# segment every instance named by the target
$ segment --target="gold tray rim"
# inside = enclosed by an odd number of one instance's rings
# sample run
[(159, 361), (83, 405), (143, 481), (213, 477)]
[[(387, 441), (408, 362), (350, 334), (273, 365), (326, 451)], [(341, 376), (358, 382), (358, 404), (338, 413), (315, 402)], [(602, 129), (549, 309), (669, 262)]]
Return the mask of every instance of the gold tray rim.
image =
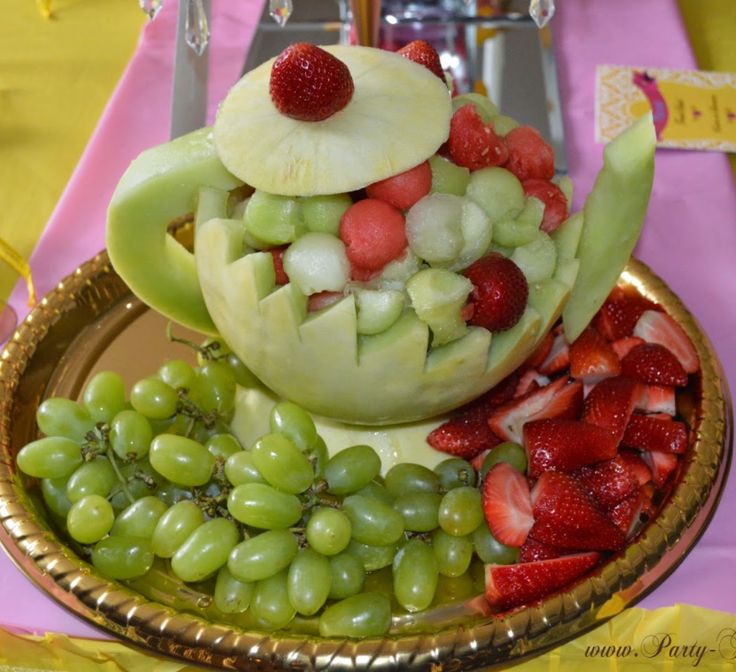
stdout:
[(249, 632), (177, 611), (143, 597), (126, 586), (102, 578), (56, 536), (28, 502), (15, 470), (11, 430), (17, 389), (30, 362), (52, 327), (82, 301), (93, 314), (100, 314), (122, 299), (129, 291), (113, 270), (104, 251), (69, 275), (32, 310), (8, 343), (0, 356), (0, 497), (0, 541), (9, 557), (31, 581), (73, 614), (137, 646), (190, 661), (224, 668), (270, 670), (292, 667), (312, 669), (413, 669), (462, 670), (506, 664), (543, 652), (593, 628), (645, 596), (678, 566), (708, 526), (724, 487), (731, 462), (732, 410), (726, 380), (714, 349), (696, 321), (677, 296), (643, 263), (632, 258), (618, 283), (635, 287), (641, 294), (663, 306), (691, 338), (701, 359), (700, 404), (696, 406), (693, 427), (694, 442), (684, 461), (678, 481), (656, 519), (639, 534), (636, 541), (569, 590), (504, 616), (479, 619), (466, 627), (450, 624), (433, 633), (362, 640), (331, 640), (284, 633)]

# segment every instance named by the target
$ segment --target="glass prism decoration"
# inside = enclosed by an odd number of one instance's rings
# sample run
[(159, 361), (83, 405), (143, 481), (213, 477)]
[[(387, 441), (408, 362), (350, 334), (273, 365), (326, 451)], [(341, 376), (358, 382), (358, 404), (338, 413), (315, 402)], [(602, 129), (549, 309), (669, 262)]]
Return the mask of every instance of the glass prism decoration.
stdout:
[(198, 56), (202, 55), (207, 47), (209, 41), (210, 33), (207, 15), (204, 5), (203, 0), (181, 0), (187, 2), (187, 9), (185, 29), (185, 39), (187, 44)]
[(146, 13), (149, 19), (153, 20), (162, 8), (163, 4), (163, 0), (138, 0), (140, 8)]
[(292, 0), (269, 0), (269, 14), (280, 27), (284, 27), (289, 19), (293, 11), (293, 4)]
[(554, 0), (530, 0), (529, 14), (540, 29), (547, 25), (554, 15), (555, 11), (555, 4)]

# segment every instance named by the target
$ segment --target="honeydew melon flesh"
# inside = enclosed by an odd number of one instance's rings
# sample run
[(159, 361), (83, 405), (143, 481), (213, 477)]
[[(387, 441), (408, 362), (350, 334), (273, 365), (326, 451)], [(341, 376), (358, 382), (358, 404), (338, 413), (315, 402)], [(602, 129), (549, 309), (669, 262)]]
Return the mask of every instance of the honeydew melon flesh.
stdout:
[(583, 214), (585, 223), (577, 253), (580, 263), (577, 279), (568, 302), (562, 313), (565, 335), (569, 342), (574, 341), (582, 332), (606, 299), (631, 255), (640, 233), (646, 213), (654, 175), (654, 155), (656, 139), (651, 112), (640, 119), (606, 146), (603, 153), (604, 164), (584, 205)]

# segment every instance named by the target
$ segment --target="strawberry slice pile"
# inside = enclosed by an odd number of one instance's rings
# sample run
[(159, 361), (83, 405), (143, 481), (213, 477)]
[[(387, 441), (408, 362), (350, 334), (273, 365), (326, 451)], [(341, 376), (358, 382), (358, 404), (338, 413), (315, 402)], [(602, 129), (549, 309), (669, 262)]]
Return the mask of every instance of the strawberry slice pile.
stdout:
[(677, 391), (687, 386), (700, 367), (697, 352), (680, 326), (657, 306), (629, 289), (616, 288), (583, 334), (568, 346), (560, 326), (547, 336), (521, 368), (481, 398), (460, 410), (455, 417), (430, 433), (427, 440), (435, 449), (465, 458), (479, 470), (497, 445), (508, 441), (520, 444), (526, 454), (526, 472), (504, 461), (490, 460), (481, 484), (484, 513), (489, 530), (499, 542), (518, 549), (518, 562), (511, 565), (487, 564), (485, 597), (494, 612), (526, 605), (559, 590), (585, 575), (608, 553), (620, 551), (655, 512), (654, 495), (669, 484), (690, 444), (689, 428), (677, 415)]

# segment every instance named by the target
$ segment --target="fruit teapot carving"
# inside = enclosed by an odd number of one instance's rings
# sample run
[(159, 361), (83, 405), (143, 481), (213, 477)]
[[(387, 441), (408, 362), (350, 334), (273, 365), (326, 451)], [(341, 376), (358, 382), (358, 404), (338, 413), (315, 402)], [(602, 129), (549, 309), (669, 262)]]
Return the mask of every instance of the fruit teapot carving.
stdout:
[[(218, 333), (266, 386), (315, 413), (357, 424), (394, 424), (427, 418), (453, 409), (482, 394), (519, 366), (562, 315), (569, 340), (580, 334), (613, 287), (636, 242), (644, 217), (653, 179), (654, 130), (650, 116), (639, 121), (605, 148), (603, 166), (582, 212), (569, 215), (570, 180), (554, 181), (553, 152), (533, 128), (518, 125), (478, 93), (451, 97), (436, 53), (425, 43), (412, 43), (396, 54), (364, 47), (296, 45), (241, 78), (222, 103), (214, 125), (144, 152), (128, 168), (113, 197), (108, 215), (107, 246), (114, 268), (142, 300), (171, 319), (205, 333)], [(194, 212), (196, 231), (193, 255), (166, 233), (170, 222)]]

